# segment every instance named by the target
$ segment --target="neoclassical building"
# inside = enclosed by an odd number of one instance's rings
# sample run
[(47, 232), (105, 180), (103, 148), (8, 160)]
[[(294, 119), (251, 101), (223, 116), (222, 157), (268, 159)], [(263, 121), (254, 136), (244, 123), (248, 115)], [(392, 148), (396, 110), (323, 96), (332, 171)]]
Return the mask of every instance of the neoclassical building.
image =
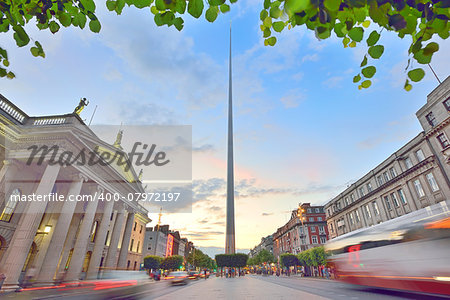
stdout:
[[(142, 261), (142, 247), (145, 234), (145, 225), (150, 222), (147, 210), (135, 201), (128, 201), (127, 194), (132, 193), (143, 193), (144, 189), (133, 168), (126, 168), (113, 164), (89, 163), (86, 156), (84, 162), (80, 153), (118, 153), (127, 159), (126, 153), (121, 149), (119, 138), (114, 146), (99, 139), (76, 113), (54, 116), (30, 117), (0, 94), (0, 181), (0, 273), (6, 276), (1, 290), (15, 289), (26, 280), (36, 285), (47, 285), (57, 282), (99, 278), (103, 269), (135, 269)], [(30, 152), (43, 146), (57, 147), (57, 151), (41, 152), (31, 160)], [(76, 163), (68, 164), (54, 163), (64, 161), (71, 153), (80, 155)]]
[(450, 144), (449, 139), (450, 131), (450, 78), (449, 77), (430, 93), (427, 98), (427, 103), (415, 114), (424, 130), (376, 167), (354, 183), (325, 205), (328, 227), (331, 239), (355, 230), (371, 226), (428, 206), (438, 203), (448, 208), (450, 204)]

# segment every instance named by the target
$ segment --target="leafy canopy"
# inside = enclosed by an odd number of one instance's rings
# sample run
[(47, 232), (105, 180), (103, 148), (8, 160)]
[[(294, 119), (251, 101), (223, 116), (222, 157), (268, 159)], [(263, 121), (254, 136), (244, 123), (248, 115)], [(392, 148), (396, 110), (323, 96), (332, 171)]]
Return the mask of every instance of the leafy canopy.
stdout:
[[(369, 48), (361, 64), (361, 72), (353, 78), (359, 89), (371, 87), (371, 79), (376, 73), (376, 67), (369, 64), (383, 56), (385, 46), (378, 43), (383, 30), (394, 32), (402, 39), (406, 37), (410, 38), (409, 57), (406, 68), (408, 78), (405, 83), (404, 88), (409, 91), (412, 87), (411, 82), (418, 82), (426, 75), (422, 68), (413, 68), (414, 62), (423, 65), (430, 63), (434, 53), (440, 49), (438, 43), (429, 41), (436, 35), (443, 39), (449, 38), (450, 0), (408, 0), (404, 1), (396, 0), (261, 0), (263, 7), (260, 14), (261, 28), (265, 45), (274, 46), (277, 41), (275, 34), (297, 26), (303, 26), (314, 32), (318, 39), (327, 39), (333, 34), (342, 41), (344, 47), (352, 48), (364, 41)], [(30, 51), (33, 56), (45, 58), (45, 53), (41, 44), (31, 39), (23, 26), (27, 23), (34, 22), (39, 29), (56, 33), (63, 27), (75, 26), (84, 29), (87, 23), (90, 30), (96, 33), (101, 30), (101, 23), (95, 14), (96, 6), (93, 0), (1, 0), (0, 5), (0, 33), (12, 30), (17, 46), (24, 47), (33, 42)], [(231, 4), (238, 0), (106, 0), (107, 9), (120, 15), (126, 5), (142, 9), (148, 8), (153, 15), (154, 21), (158, 26), (173, 26), (179, 30), (183, 28), (183, 16), (187, 14), (199, 19), (203, 14), (207, 21), (214, 22), (219, 14), (228, 12)], [(10, 65), (7, 51), (0, 47), (0, 77), (15, 78), (14, 73), (7, 69)], [(367, 30), (372, 23), (380, 30)]]

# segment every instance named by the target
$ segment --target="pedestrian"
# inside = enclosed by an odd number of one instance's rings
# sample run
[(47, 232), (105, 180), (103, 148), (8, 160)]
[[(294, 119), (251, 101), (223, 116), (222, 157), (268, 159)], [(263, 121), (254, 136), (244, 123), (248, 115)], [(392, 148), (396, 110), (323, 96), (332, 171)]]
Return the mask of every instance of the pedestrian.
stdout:
[(204, 269), (204, 273), (205, 281), (207, 278), (207, 271), (208, 270)]
[(325, 267), (324, 270), (324, 274), (326, 278), (326, 279), (330, 279), (330, 275), (329, 272), (328, 267)]

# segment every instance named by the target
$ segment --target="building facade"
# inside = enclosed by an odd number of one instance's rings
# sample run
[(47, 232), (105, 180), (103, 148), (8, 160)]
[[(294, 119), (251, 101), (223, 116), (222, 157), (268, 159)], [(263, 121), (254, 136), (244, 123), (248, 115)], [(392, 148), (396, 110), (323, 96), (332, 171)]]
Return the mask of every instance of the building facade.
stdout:
[(437, 203), (447, 205), (444, 200), (450, 199), (450, 183), (449, 179), (450, 171), (450, 145), (448, 137), (450, 132), (450, 76), (427, 96), (427, 102), (416, 114), (424, 130), (375, 168), (354, 183), (325, 205), (328, 227), (331, 238), (339, 236), (357, 229), (371, 226), (428, 206)]
[(253, 257), (257, 255), (260, 251), (265, 250), (266, 250), (273, 254), (273, 234), (265, 237), (261, 238), (261, 242), (256, 246), (252, 249), (251, 249), (249, 253), (249, 257)]
[[(79, 163), (61, 165), (55, 162), (52, 153), (58, 155), (61, 162), (63, 153), (94, 153), (100, 146), (103, 152), (118, 153), (127, 160), (125, 152), (99, 139), (84, 123), (77, 113), (56, 116), (30, 117), (0, 94), (0, 140), (1, 144), (0, 175), (0, 273), (6, 276), (1, 290), (17, 289), (23, 282), (24, 278), (31, 278), (33, 283), (38, 285), (51, 284), (55, 282), (98, 278), (103, 268), (113, 269), (126, 267), (132, 227), (137, 217), (144, 225), (149, 222), (148, 211), (136, 202), (122, 201), (128, 193), (140, 193), (145, 191), (133, 168), (126, 171), (110, 165)], [(53, 144), (56, 148), (54, 152), (30, 159), (30, 147), (39, 147)], [(114, 195), (119, 195), (116, 201), (110, 201)]]
[(328, 239), (328, 232), (325, 214), (323, 206), (313, 206), (309, 203), (304, 203), (299, 205), (299, 209), (301, 210), (301, 215), (299, 215), (299, 210), (294, 210), (292, 211), (290, 220), (283, 226), (279, 228), (273, 235), (273, 253), (275, 258), (279, 259), (280, 255), (284, 253), (290, 253), (297, 254), (303, 251), (325, 244)]

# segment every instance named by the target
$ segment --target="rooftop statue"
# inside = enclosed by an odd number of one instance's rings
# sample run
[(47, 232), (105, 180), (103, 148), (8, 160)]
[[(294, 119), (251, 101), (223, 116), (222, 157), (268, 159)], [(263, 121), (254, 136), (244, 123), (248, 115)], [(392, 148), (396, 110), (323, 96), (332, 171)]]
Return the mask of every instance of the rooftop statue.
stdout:
[(79, 116), (81, 112), (84, 108), (86, 106), (89, 104), (89, 100), (88, 100), (85, 98), (81, 98), (79, 103), (77, 107), (74, 109), (74, 113), (78, 114)]

